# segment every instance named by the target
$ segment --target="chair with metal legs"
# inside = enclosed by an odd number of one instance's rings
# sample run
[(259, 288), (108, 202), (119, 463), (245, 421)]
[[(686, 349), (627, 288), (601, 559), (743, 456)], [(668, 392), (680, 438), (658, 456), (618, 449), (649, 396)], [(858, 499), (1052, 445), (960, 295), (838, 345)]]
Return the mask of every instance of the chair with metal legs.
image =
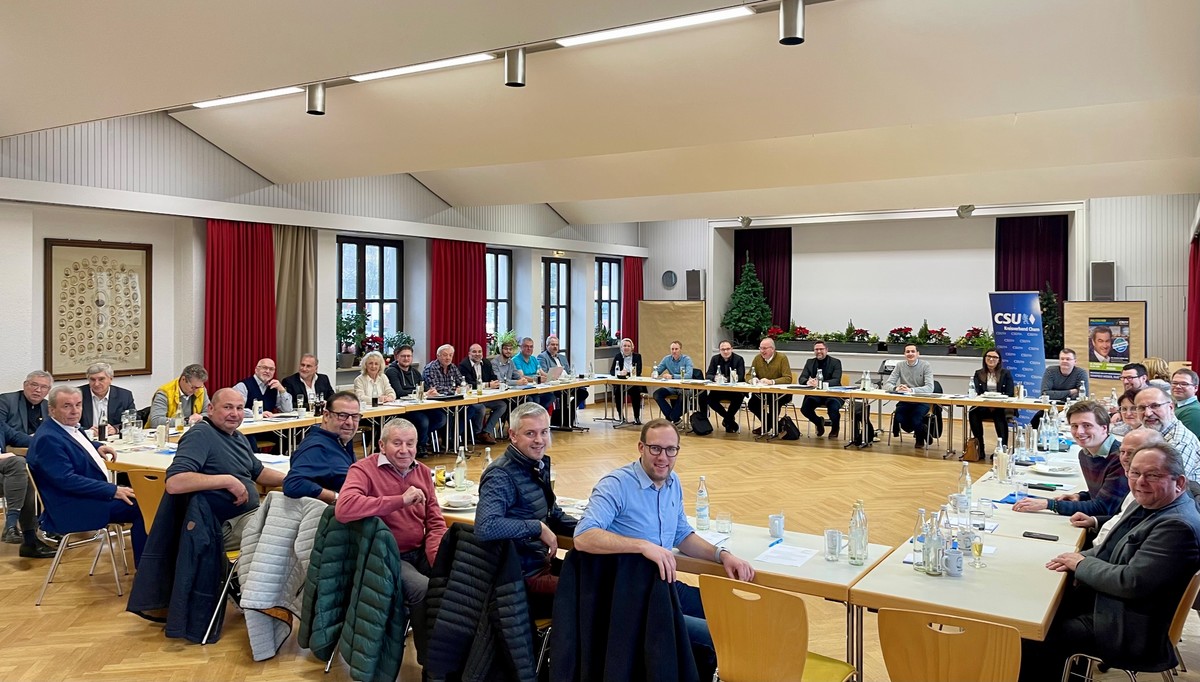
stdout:
[[(47, 590), (53, 579), (66, 551), (93, 542), (98, 542), (97, 551), (89, 571), (89, 576), (94, 575), (101, 551), (107, 545), (109, 549), (113, 574), (118, 596), (123, 596), (123, 589), (121, 585), (116, 563), (116, 551), (113, 546), (112, 539), (112, 533), (116, 533), (119, 537), (123, 529), (120, 524), (111, 524), (102, 529), (87, 531), (79, 531), (64, 533), (59, 543), (57, 551), (49, 569), (35, 605), (40, 606)], [(89, 536), (72, 542), (72, 536)], [(128, 566), (126, 562), (126, 573), (128, 573)]]
[(225, 609), (227, 596), (229, 597), (233, 581), (237, 571), (237, 567), (240, 560), (240, 550), (225, 551), (226, 558), (229, 562), (228, 574), (206, 631), (204, 637), (202, 638), (201, 645), (206, 645), (218, 618)]

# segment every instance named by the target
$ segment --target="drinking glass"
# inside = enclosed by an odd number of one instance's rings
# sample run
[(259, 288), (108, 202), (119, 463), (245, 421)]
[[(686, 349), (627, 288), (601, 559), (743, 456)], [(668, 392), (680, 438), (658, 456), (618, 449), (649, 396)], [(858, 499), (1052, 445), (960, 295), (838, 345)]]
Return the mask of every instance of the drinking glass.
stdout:
[(719, 512), (716, 516), (716, 532), (724, 534), (730, 534), (732, 531), (732, 514), (729, 512)]
[(137, 419), (132, 419), (129, 424), (129, 430), (130, 442), (134, 444), (139, 444), (144, 442), (143, 422)]
[(435, 478), (435, 486), (439, 488), (445, 487), (446, 469), (445, 465), (436, 465), (434, 470)]
[(986, 532), (986, 521), (984, 512), (980, 510), (973, 510), (969, 512), (970, 526), (974, 531), (981, 532)]
[(839, 560), (842, 542), (842, 532), (837, 529), (826, 529), (824, 532), (824, 557), (826, 561), (835, 562)]
[(977, 569), (983, 568), (988, 565), (981, 560), (984, 548), (983, 534), (979, 532), (973, 532), (971, 538), (971, 551), (973, 559), (971, 563), (971, 567)]
[(1015, 480), (1014, 503), (1026, 499), (1029, 494), (1028, 482), (1022, 477)]
[(994, 504), (992, 500), (987, 498), (980, 498), (978, 502), (979, 509), (983, 512), (985, 518), (992, 518), (994, 511)]

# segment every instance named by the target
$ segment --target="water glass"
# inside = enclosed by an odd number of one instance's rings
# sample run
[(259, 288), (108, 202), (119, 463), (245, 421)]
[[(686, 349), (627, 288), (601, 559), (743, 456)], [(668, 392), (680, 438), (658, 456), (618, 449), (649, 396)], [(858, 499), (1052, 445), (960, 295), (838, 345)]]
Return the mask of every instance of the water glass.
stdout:
[(1028, 482), (1022, 478), (1015, 481), (1014, 502), (1019, 502), (1027, 498), (1029, 494)]
[(724, 534), (731, 534), (732, 530), (732, 514), (729, 512), (719, 512), (716, 516), (716, 532)]
[(129, 421), (128, 433), (130, 442), (134, 444), (144, 443), (143, 421), (136, 419)]
[(970, 526), (972, 529), (978, 532), (984, 532), (986, 529), (986, 520), (984, 512), (980, 510), (973, 510), (969, 512)]
[(824, 532), (824, 557), (826, 561), (835, 562), (839, 560), (842, 543), (842, 532), (837, 529), (826, 529)]
[(985, 519), (989, 519), (993, 517), (994, 511), (994, 504), (992, 500), (987, 498), (981, 498), (978, 502), (978, 509), (983, 512)]

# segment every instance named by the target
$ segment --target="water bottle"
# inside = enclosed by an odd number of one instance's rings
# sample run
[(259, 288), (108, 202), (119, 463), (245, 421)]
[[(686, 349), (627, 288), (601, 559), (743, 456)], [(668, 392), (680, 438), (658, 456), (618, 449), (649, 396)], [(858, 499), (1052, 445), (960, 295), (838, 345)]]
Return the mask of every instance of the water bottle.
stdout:
[(696, 530), (705, 531), (709, 530), (710, 524), (709, 501), (705, 476), (699, 476), (699, 486), (696, 495)]
[(467, 472), (467, 461), (465, 447), (460, 445), (456, 459), (454, 472), (455, 484), (455, 489), (459, 491), (464, 491), (468, 489)]
[(849, 564), (856, 566), (864, 566), (868, 553), (868, 527), (863, 500), (856, 500), (849, 525)]
[(95, 429), (96, 435), (96, 440), (99, 442), (105, 442), (107, 439), (107, 427), (108, 423), (106, 414), (100, 413), (97, 418), (97, 421)]
[(819, 368), (816, 373), (817, 389), (823, 389), (826, 387), (824, 386), (823, 371)]
[(924, 555), (925, 535), (928, 530), (928, 523), (926, 517), (926, 510), (923, 508), (919, 508), (917, 518), (912, 537), (912, 552), (913, 560), (912, 564), (915, 571), (925, 573)]
[(958, 483), (958, 493), (966, 496), (967, 511), (970, 509), (972, 502), (972, 481), (968, 462), (963, 461)]
[(861, 389), (865, 391), (871, 389), (872, 383), (868, 371), (864, 370), (860, 381)]
[(944, 555), (944, 546), (945, 538), (942, 532), (942, 528), (939, 512), (934, 512), (929, 523), (925, 528), (926, 533), (923, 548), (923, 566), (925, 575), (938, 576), (942, 575), (942, 559)]
[(968, 386), (967, 395), (969, 399), (974, 399), (977, 395), (973, 379), (968, 379)]
[(1001, 483), (1006, 484), (1010, 482), (1009, 473), (1010, 463), (1010, 455), (1002, 444), (997, 444), (993, 454), (993, 469), (996, 479)]
[(460, 384), (458, 388), (458, 393), (461, 395), (467, 395), (468, 391), (467, 384), (465, 378), (460, 379)]
[(750, 379), (749, 383), (752, 385), (758, 385), (758, 381), (756, 371), (752, 365), (750, 372)]

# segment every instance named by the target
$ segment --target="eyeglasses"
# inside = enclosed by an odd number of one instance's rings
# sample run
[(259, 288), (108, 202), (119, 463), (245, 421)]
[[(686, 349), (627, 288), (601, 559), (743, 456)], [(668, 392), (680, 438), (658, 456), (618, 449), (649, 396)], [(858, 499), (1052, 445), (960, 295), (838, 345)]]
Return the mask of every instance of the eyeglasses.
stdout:
[(1146, 405), (1136, 407), (1135, 411), (1140, 414), (1150, 411), (1155, 411), (1173, 404), (1169, 402), (1161, 402), (1159, 403), (1150, 403)]
[(1179, 382), (1173, 381), (1169, 383), (1173, 387), (1178, 387), (1182, 388), (1191, 387), (1195, 385), (1190, 382)]
[(363, 415), (360, 413), (353, 413), (333, 411), (329, 411), (328, 413), (336, 417), (337, 420), (343, 422), (348, 420), (355, 421), (359, 421)]
[(1139, 410), (1134, 406), (1121, 406), (1118, 410), (1122, 413), (1135, 413)]
[(262, 364), (258, 365), (257, 364), (257, 369), (264, 370), (269, 370), (273, 372), (277, 369), (273, 366), (261, 365)]
[(1154, 483), (1169, 477), (1169, 474), (1160, 472), (1150, 472), (1144, 473), (1133, 470), (1130, 470), (1127, 475), (1128, 479), (1133, 480), (1141, 478), (1146, 480), (1149, 483)]
[(652, 456), (656, 457), (665, 454), (670, 459), (675, 459), (678, 455), (680, 448), (676, 446), (662, 446), (658, 445), (644, 444)]

